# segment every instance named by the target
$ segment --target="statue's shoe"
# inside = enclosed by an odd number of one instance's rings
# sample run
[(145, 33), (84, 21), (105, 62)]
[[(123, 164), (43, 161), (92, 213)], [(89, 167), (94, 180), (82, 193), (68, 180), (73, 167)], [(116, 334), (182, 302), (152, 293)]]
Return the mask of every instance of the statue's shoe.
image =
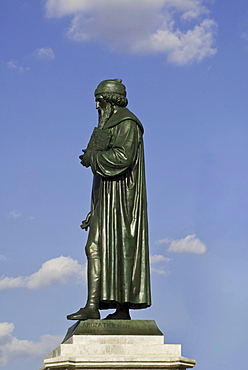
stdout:
[(67, 318), (69, 320), (79, 320), (96, 319), (100, 319), (100, 314), (98, 309), (96, 309), (85, 306), (84, 308), (80, 308), (78, 312), (68, 315)]
[(116, 313), (110, 314), (105, 318), (103, 319), (106, 320), (131, 320), (131, 318), (129, 314), (130, 313), (119, 311), (114, 312)]

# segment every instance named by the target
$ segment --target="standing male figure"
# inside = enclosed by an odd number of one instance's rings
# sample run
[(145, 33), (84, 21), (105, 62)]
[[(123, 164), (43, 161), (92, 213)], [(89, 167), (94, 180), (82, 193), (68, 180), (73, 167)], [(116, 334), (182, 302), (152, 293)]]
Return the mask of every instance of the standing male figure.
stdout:
[(92, 194), (91, 210), (81, 227), (89, 231), (86, 247), (86, 253), (88, 261), (88, 297), (86, 306), (75, 313), (67, 316), (68, 319), (77, 320), (100, 319), (99, 309), (116, 308), (116, 312), (108, 315), (106, 319), (130, 319), (129, 309), (139, 309), (151, 306), (150, 285), (150, 275), (148, 241), (147, 205), (144, 160), (143, 127), (138, 118), (126, 108), (128, 102), (126, 96), (126, 88), (119, 79), (102, 81), (95, 91), (96, 104), (99, 114), (98, 127), (94, 129), (93, 133), (84, 154), (80, 156), (81, 164), (86, 167), (90, 167), (94, 175)]

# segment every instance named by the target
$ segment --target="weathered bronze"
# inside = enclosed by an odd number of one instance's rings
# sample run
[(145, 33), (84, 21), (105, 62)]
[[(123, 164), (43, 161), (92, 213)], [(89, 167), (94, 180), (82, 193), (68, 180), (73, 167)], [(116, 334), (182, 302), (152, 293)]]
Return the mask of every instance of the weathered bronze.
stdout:
[(130, 319), (129, 309), (139, 309), (151, 306), (150, 285), (150, 276), (148, 242), (147, 200), (146, 195), (143, 136), (144, 129), (138, 118), (126, 108), (128, 102), (126, 96), (126, 88), (119, 79), (102, 81), (95, 91), (96, 105), (99, 115), (98, 126), (94, 130), (84, 154), (79, 157), (83, 166), (90, 167), (94, 175), (92, 193), (92, 203), (90, 212), (82, 223), (81, 228), (89, 231), (86, 247), (86, 253), (88, 261), (88, 299), (85, 307), (73, 314), (67, 316), (68, 319), (77, 320), (100, 319), (99, 309), (116, 308), (116, 313), (108, 315), (106, 319)]

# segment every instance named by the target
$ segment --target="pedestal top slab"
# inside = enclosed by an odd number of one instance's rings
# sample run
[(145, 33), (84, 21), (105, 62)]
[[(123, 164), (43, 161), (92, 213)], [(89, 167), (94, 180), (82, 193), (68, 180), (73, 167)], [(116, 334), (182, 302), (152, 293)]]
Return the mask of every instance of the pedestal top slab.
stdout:
[(158, 328), (154, 320), (88, 320), (84, 321), (77, 321), (74, 325), (69, 328), (67, 333), (62, 343), (66, 341), (74, 335), (126, 335), (159, 336), (163, 336), (163, 334)]

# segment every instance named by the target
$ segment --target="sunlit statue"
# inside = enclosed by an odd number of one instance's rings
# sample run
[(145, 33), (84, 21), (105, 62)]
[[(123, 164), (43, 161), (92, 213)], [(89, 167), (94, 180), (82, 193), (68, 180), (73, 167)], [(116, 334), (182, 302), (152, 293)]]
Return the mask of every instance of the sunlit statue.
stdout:
[(129, 309), (142, 309), (151, 305), (148, 239), (147, 205), (145, 175), (143, 137), (143, 126), (137, 117), (126, 108), (128, 101), (126, 97), (126, 88), (119, 79), (101, 81), (95, 91), (96, 108), (99, 114), (98, 126), (94, 130), (84, 154), (79, 157), (83, 166), (90, 167), (94, 175), (92, 193), (91, 210), (82, 224), (81, 228), (89, 231), (86, 247), (86, 253), (88, 261), (88, 297), (86, 305), (77, 312), (67, 316), (68, 319), (75, 320), (100, 319), (99, 310), (103, 309), (116, 308), (115, 312), (108, 315), (105, 319), (131, 319)]

